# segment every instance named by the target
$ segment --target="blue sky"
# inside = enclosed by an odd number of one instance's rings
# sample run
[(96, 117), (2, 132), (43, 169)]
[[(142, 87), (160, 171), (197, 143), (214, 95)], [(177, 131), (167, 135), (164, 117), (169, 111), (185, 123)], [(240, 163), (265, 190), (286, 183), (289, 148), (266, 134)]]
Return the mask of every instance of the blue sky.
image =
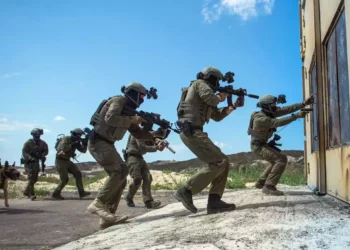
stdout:
[[(204, 66), (215, 66), (223, 72), (232, 71), (236, 74), (234, 86), (246, 88), (248, 92), (259, 95), (270, 94), (286, 94), (288, 104), (302, 101), (301, 64), (299, 49), (299, 22), (297, 1), (271, 0), (224, 0), (220, 1), (194, 0), (165, 1), (161, 0), (139, 1), (7, 1), (0, 1), (0, 84), (1, 88), (0, 111), (0, 156), (2, 160), (19, 161), (23, 144), (30, 137), (30, 130), (36, 126), (46, 130), (42, 137), (49, 145), (50, 152), (47, 163), (53, 164), (55, 155), (54, 144), (58, 134), (68, 134), (73, 128), (89, 126), (90, 117), (103, 99), (119, 94), (121, 86), (133, 81), (139, 81), (147, 87), (157, 87), (159, 96), (158, 100), (146, 100), (140, 109), (162, 114), (163, 118), (176, 122), (176, 111), (182, 88), (187, 86)], [(211, 138), (227, 154), (249, 151), (249, 138), (246, 131), (251, 113), (256, 110), (256, 99), (247, 98), (245, 107), (237, 110), (219, 124), (211, 120), (204, 128)], [(175, 155), (168, 151), (146, 154), (146, 160), (185, 160), (195, 157), (182, 143), (178, 135), (173, 133), (167, 138), (176, 151)], [(303, 149), (303, 120), (297, 120), (281, 132), (283, 149)], [(125, 146), (128, 135), (116, 144), (119, 153)], [(80, 155), (79, 161), (94, 160), (88, 153)]]

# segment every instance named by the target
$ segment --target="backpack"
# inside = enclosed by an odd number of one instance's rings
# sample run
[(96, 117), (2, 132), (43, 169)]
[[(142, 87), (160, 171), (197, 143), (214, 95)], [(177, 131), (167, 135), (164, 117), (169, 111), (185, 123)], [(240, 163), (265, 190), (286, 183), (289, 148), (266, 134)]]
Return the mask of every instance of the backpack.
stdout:
[(64, 134), (59, 134), (57, 137), (55, 145), (55, 149), (57, 150), (57, 148), (60, 142), (65, 136)]

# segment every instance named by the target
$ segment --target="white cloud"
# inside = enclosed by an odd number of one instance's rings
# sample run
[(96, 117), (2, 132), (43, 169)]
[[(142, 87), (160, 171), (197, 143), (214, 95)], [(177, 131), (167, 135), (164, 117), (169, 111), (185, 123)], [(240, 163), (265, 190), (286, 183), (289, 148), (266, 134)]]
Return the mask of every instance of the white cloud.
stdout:
[(222, 148), (228, 145), (224, 144), (226, 143), (220, 142), (215, 141), (214, 144), (220, 148)]
[(44, 131), (43, 129), (44, 133), (50, 133), (52, 131), (48, 129), (44, 129)]
[(0, 118), (0, 131), (11, 131), (24, 129), (26, 130), (30, 130), (36, 127), (41, 127), (43, 126), (37, 123), (33, 123), (14, 121), (10, 121), (6, 118)]
[(201, 12), (206, 22), (211, 23), (214, 21), (219, 19), (222, 14), (226, 11), (231, 15), (237, 15), (241, 17), (241, 19), (245, 21), (252, 17), (256, 17), (260, 12), (264, 12), (267, 14), (271, 14), (275, 0), (205, 0), (203, 7)]
[(61, 121), (65, 120), (65, 118), (59, 115), (53, 118), (55, 119), (52, 120), (57, 121)]
[(13, 73), (7, 73), (3, 75), (2, 74), (2, 78), (10, 78), (21, 74), (19, 72), (15, 72)]
[(0, 138), (0, 139), (0, 143), (3, 142), (4, 142), (8, 139)]

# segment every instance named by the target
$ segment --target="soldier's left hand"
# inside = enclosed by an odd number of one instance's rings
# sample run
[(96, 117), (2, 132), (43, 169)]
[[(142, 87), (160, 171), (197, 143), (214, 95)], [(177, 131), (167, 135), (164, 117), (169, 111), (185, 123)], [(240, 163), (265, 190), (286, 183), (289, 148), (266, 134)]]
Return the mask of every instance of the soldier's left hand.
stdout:
[(306, 99), (303, 103), (305, 105), (309, 105), (314, 103), (314, 97), (312, 94), (310, 97)]
[(234, 104), (235, 104), (236, 107), (243, 107), (244, 106), (244, 102), (245, 100), (243, 96), (241, 96), (237, 97), (237, 98)]

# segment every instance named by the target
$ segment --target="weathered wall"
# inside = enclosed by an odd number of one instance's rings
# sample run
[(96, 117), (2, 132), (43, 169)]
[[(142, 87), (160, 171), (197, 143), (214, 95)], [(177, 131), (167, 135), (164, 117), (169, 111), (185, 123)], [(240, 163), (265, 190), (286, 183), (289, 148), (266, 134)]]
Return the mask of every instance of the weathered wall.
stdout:
[[(327, 149), (326, 152), (326, 176), (327, 192), (345, 201), (350, 202), (350, 183), (349, 179), (350, 163), (350, 147), (341, 147), (343, 148)], [(305, 27), (302, 28), (302, 36), (305, 36), (306, 42), (306, 46), (304, 64), (307, 74), (303, 73), (304, 81), (304, 89), (305, 93), (310, 93), (310, 77), (309, 72), (310, 70), (315, 47), (314, 14), (313, 0), (306, 0), (304, 10), (302, 11), (305, 21)], [(341, 4), (341, 0), (320, 0), (321, 32), (322, 42), (324, 42), (328, 33), (339, 6)], [(306, 153), (307, 151), (307, 163), (308, 172), (307, 179), (308, 183), (317, 186), (317, 167), (318, 153), (311, 153), (311, 134), (312, 130), (311, 117), (309, 114), (305, 123), (306, 128), (307, 142)], [(345, 0), (345, 13), (347, 40), (347, 50), (348, 58), (350, 58), (350, 0)], [(327, 90), (327, 82), (324, 78), (324, 86)], [(350, 60), (348, 63), (348, 69), (350, 73)], [(326, 117), (326, 128), (328, 129), (327, 115)], [(327, 110), (327, 101), (325, 102), (325, 110)]]
[[(315, 43), (314, 20), (314, 15), (313, 0), (306, 0), (304, 9), (302, 9), (302, 13), (304, 20), (305, 25), (301, 24), (302, 30), (303, 42), (303, 46), (305, 46), (304, 69), (303, 75), (304, 79), (304, 89), (306, 98), (311, 94), (310, 83), (310, 76), (309, 72), (310, 70), (315, 48)], [(306, 145), (307, 161), (306, 163), (307, 167), (307, 180), (308, 184), (317, 185), (317, 154), (311, 154), (312, 143), (310, 133), (311, 135), (311, 115), (309, 115), (305, 118), (306, 120), (305, 124), (307, 147)]]

